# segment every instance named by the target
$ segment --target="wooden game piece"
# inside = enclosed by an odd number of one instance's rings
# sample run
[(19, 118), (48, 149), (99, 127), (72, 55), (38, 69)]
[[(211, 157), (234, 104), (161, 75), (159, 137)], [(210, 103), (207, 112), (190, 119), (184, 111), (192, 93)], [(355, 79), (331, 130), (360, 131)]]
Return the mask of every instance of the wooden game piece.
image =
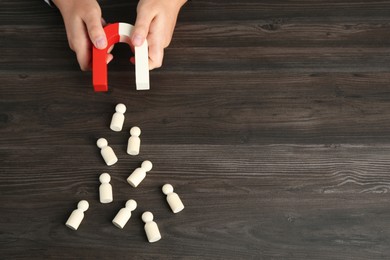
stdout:
[(117, 104), (115, 110), (117, 111), (113, 114), (110, 126), (110, 129), (116, 132), (120, 132), (122, 130), (124, 122), (125, 117), (124, 114), (126, 111), (126, 107), (125, 105), (120, 103), (121, 104)]
[(111, 203), (113, 200), (113, 196), (112, 187), (110, 183), (109, 183), (111, 179), (110, 175), (108, 173), (104, 173), (100, 175), (99, 180), (101, 183), (101, 185), (99, 187), (99, 192), (100, 202), (104, 204), (107, 203)]
[(115, 217), (112, 222), (115, 226), (121, 229), (124, 227), (130, 218), (131, 216), (131, 212), (135, 210), (137, 206), (137, 205), (136, 201), (131, 199), (126, 202), (125, 208), (120, 209), (120, 210)]
[(118, 159), (113, 150), (108, 144), (107, 140), (104, 138), (100, 138), (99, 140), (98, 138), (97, 145), (100, 149), (101, 147), (101, 154), (104, 160), (108, 166), (114, 165), (118, 160)]
[(154, 216), (153, 215), (151, 212), (148, 211), (143, 213), (142, 218), (143, 222), (145, 222), (144, 228), (148, 241), (151, 243), (155, 242), (161, 239), (161, 235), (156, 222), (153, 221)]
[(172, 185), (170, 184), (165, 184), (162, 188), (163, 193), (168, 196), (166, 198), (166, 199), (173, 213), (177, 213), (183, 210), (184, 208), (184, 206), (180, 198), (177, 193), (174, 192), (174, 189)]
[(77, 230), (80, 224), (84, 217), (84, 213), (89, 207), (89, 203), (85, 200), (81, 200), (78, 204), (76, 209), (72, 212), (66, 223), (66, 226), (74, 230)]
[(151, 162), (147, 160), (143, 162), (139, 168), (135, 169), (131, 175), (127, 178), (127, 182), (132, 186), (135, 187), (137, 187), (140, 183), (146, 176), (146, 172), (149, 172), (152, 168), (153, 166)]
[(141, 133), (141, 131), (139, 127), (135, 126), (130, 129), (130, 137), (128, 140), (127, 153), (130, 155), (137, 155), (139, 154), (140, 146), (141, 141), (139, 137)]

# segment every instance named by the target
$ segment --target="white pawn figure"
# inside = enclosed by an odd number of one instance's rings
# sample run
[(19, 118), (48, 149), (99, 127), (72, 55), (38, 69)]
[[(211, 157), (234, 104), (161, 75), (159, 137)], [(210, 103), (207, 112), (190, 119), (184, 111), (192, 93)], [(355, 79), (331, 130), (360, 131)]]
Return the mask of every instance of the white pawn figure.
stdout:
[(104, 160), (108, 166), (110, 166), (114, 164), (118, 161), (118, 159), (113, 150), (108, 144), (107, 140), (104, 138), (100, 138), (99, 140), (98, 138), (97, 145), (100, 149), (101, 147), (101, 154)]
[(110, 126), (110, 129), (116, 132), (117, 132), (121, 131), (123, 126), (124, 120), (125, 119), (124, 114), (126, 110), (126, 106), (125, 105), (120, 103), (119, 105), (118, 103), (115, 109), (116, 111), (113, 115)]
[(169, 205), (173, 212), (173, 213), (177, 213), (183, 210), (184, 208), (184, 206), (180, 198), (177, 193), (173, 192), (174, 190), (172, 185), (170, 184), (165, 184), (162, 188), (163, 193), (168, 196), (166, 198), (166, 199)]
[(139, 137), (141, 133), (141, 131), (139, 127), (135, 126), (130, 129), (130, 137), (128, 140), (127, 153), (130, 155), (137, 155), (139, 154), (140, 146), (141, 141)]
[(100, 202), (103, 203), (109, 203), (113, 201), (113, 196), (112, 187), (110, 183), (109, 183), (111, 179), (110, 175), (108, 173), (104, 173), (100, 175), (99, 180), (101, 183), (101, 185), (99, 187), (99, 192)]
[(126, 202), (125, 208), (123, 208), (119, 211), (115, 217), (112, 222), (115, 226), (121, 229), (124, 227), (130, 218), (131, 216), (131, 212), (135, 210), (137, 206), (137, 205), (136, 201), (131, 199)]
[(161, 239), (161, 235), (158, 228), (157, 224), (153, 220), (153, 214), (150, 212), (148, 211), (143, 213), (142, 218), (143, 222), (145, 222), (144, 228), (148, 241), (151, 243), (155, 242)]
[(84, 213), (89, 207), (89, 203), (85, 200), (81, 200), (78, 204), (76, 209), (72, 212), (66, 223), (66, 226), (74, 230), (77, 230), (80, 224), (84, 217)]
[(135, 169), (131, 175), (127, 178), (127, 181), (131, 186), (136, 187), (140, 184), (140, 183), (146, 176), (146, 172), (150, 171), (151, 170), (153, 166), (151, 162), (147, 160), (142, 163), (140, 168)]

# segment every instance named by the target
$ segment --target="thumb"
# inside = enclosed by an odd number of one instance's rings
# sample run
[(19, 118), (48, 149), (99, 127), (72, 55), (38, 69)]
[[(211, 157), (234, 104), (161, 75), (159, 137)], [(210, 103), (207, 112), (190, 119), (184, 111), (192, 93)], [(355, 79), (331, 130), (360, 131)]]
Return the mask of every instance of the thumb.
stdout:
[(148, 34), (150, 25), (151, 22), (153, 17), (150, 16), (141, 12), (142, 13), (138, 13), (131, 37), (131, 42), (134, 46), (138, 47), (142, 45)]
[(90, 39), (94, 46), (99, 49), (103, 49), (107, 47), (107, 41), (105, 33), (102, 24), (102, 18), (99, 16), (90, 15), (85, 18), (85, 22)]

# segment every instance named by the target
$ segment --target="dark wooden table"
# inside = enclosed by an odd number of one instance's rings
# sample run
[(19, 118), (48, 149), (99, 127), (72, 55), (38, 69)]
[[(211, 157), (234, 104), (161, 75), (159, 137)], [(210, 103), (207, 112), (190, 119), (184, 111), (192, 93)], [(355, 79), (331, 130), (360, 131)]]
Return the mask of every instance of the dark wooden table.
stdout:
[[(109, 93), (93, 93), (90, 72), (80, 72), (73, 52), (69, 49), (61, 17), (57, 10), (48, 7), (40, 0), (1, 0), (0, 5), (0, 99), (0, 259), (141, 259), (390, 259), (390, 79), (390, 1), (319, 1), (229, 0), (193, 1), (186, 4), (180, 15), (173, 41), (166, 51), (163, 68), (150, 72), (151, 91), (135, 91), (134, 67), (127, 61), (131, 54), (126, 45), (119, 43), (114, 51), (116, 58), (109, 67)], [(134, 23), (136, 1), (101, 1), (103, 13), (107, 21)], [(153, 211), (163, 237), (161, 241), (151, 244), (147, 242), (140, 215), (147, 210)], [(139, 203), (124, 230), (117, 229), (110, 221), (130, 197)], [(111, 174), (115, 202), (103, 206), (98, 199), (99, 175), (105, 171)], [(186, 207), (182, 213), (172, 214), (161, 191), (164, 183), (172, 183)], [(90, 206), (78, 231), (69, 229), (63, 224), (81, 199), (89, 200)], [(153, 161), (154, 167), (136, 190), (126, 183), (126, 177), (146, 159)], [(134, 157), (126, 155), (128, 130), (136, 124), (142, 129), (141, 155)], [(106, 137), (120, 160), (114, 167), (106, 167), (95, 142), (100, 137)], [(125, 103), (127, 108), (124, 130), (117, 134), (108, 128), (116, 103)]]

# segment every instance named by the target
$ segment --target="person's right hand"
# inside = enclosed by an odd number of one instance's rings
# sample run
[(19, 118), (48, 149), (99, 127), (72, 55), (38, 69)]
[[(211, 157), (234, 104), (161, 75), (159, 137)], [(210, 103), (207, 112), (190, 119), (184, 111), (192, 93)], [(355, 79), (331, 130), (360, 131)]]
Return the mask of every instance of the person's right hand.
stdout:
[[(164, 50), (170, 44), (180, 9), (185, 4), (187, 0), (140, 0), (137, 7), (137, 17), (131, 37), (132, 44), (135, 46), (141, 46), (146, 38), (148, 42), (149, 52), (149, 68), (150, 70), (161, 67), (163, 62)], [(131, 60), (134, 64), (134, 59)]]
[[(92, 53), (92, 43), (97, 49), (102, 49), (106, 48), (107, 44), (105, 33), (103, 29), (105, 23), (102, 17), (101, 9), (96, 0), (53, 0), (53, 2), (59, 9), (63, 17), (69, 45), (71, 49), (75, 52), (81, 70), (85, 71), (91, 69)], [(112, 55), (108, 54), (107, 59), (107, 63), (112, 59)]]

